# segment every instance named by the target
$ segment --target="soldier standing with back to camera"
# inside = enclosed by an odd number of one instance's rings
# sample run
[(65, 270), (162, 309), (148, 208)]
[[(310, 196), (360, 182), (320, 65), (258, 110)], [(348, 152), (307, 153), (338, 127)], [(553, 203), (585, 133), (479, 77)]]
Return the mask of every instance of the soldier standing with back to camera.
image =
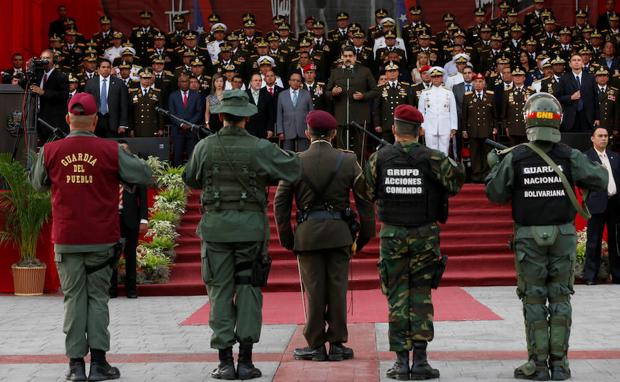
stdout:
[[(530, 143), (514, 147), (499, 153), (495, 150), (489, 153), (488, 159), (492, 169), (487, 179), (486, 193), (489, 200), (498, 203), (512, 202), (512, 214), (515, 222), (514, 235), (515, 266), (517, 274), (517, 293), (523, 304), (528, 360), (514, 371), (514, 377), (519, 379), (540, 380), (565, 380), (571, 377), (567, 355), (572, 317), (570, 295), (574, 293), (573, 287), (576, 252), (576, 235), (574, 223), (576, 211), (587, 219), (590, 215), (580, 207), (574, 193), (574, 186), (594, 191), (606, 191), (608, 181), (608, 174), (604, 167), (589, 160), (584, 154), (561, 143), (560, 125), (562, 118), (562, 108), (557, 99), (548, 93), (538, 93), (530, 97), (525, 105), (527, 136)], [(500, 163), (499, 154), (506, 154)]]
[[(274, 202), (274, 210), (281, 244), (286, 248), (294, 251), (298, 258), (302, 280), (308, 299), (308, 309), (304, 331), (308, 347), (295, 349), (294, 359), (321, 361), (327, 360), (336, 361), (353, 358), (353, 350), (343, 345), (348, 340), (346, 295), (348, 286), (348, 269), (352, 252), (352, 244), (356, 242), (358, 251), (375, 235), (374, 210), (372, 205), (356, 196), (356, 206), (360, 215), (361, 229), (356, 241), (354, 229), (355, 219), (351, 209), (349, 193), (353, 186), (355, 178), (362, 172), (354, 153), (333, 148), (331, 142), (335, 135), (337, 127), (336, 118), (324, 111), (313, 111), (308, 114), (306, 135), (311, 142), (309, 149), (299, 154), (302, 165), (302, 179), (295, 183), (280, 181)], [(297, 207), (297, 228), (294, 233), (290, 223), (293, 198)], [(326, 341), (330, 343), (329, 355), (325, 346)]]
[[(221, 114), (224, 126), (216, 133), (200, 141), (196, 146), (183, 174), (184, 182), (190, 187), (202, 190), (201, 199), (203, 215), (197, 231), (202, 240), (202, 275), (210, 298), (211, 310), (209, 325), (212, 330), (211, 347), (219, 350), (219, 365), (210, 375), (216, 379), (249, 379), (261, 377), (261, 371), (252, 364), (252, 346), (259, 341), (262, 318), (262, 294), (260, 288), (266, 285), (269, 265), (266, 249), (269, 239), (269, 225), (267, 215), (267, 187), (281, 180), (295, 182), (301, 176), (300, 161), (294, 154), (281, 150), (277, 145), (250, 135), (245, 128), (248, 118), (257, 112), (256, 106), (249, 103), (248, 95), (242, 90), (237, 89), (224, 92), (222, 101), (213, 107), (211, 112)], [(235, 371), (232, 348), (237, 341), (239, 345), (238, 367)]]
[[(431, 289), (437, 287), (446, 262), (440, 255), (439, 242), (440, 229), (437, 222), (447, 219), (447, 196), (458, 193), (464, 182), (465, 174), (463, 165), (456, 163), (441, 152), (427, 148), (418, 142), (423, 115), (412, 105), (400, 105), (395, 109), (393, 133), (397, 143), (384, 147), (370, 157), (361, 175), (356, 179), (354, 188), (356, 193), (365, 200), (377, 202), (377, 215), (382, 224), (380, 234), (381, 240), (380, 259), (378, 264), (382, 290), (387, 297), (389, 310), (389, 335), (390, 351), (396, 352), (397, 359), (393, 367), (386, 372), (389, 378), (401, 380), (418, 380), (439, 378), (439, 371), (428, 365), (426, 349), (427, 343), (434, 337)], [(413, 348), (414, 354), (413, 366), (409, 366), (409, 353)]]

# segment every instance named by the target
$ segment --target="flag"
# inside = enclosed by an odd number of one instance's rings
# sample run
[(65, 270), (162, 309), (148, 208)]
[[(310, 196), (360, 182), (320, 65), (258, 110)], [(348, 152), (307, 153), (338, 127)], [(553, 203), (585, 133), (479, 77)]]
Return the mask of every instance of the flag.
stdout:
[(211, 0), (193, 0), (193, 13), (192, 25), (193, 29), (200, 33), (204, 31), (205, 24), (204, 19), (205, 17), (209, 17), (213, 11), (211, 3)]

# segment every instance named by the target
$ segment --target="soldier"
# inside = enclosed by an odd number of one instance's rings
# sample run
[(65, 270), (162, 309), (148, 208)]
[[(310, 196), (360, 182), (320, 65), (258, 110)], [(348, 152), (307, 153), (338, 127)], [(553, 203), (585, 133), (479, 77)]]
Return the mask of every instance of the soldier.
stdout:
[(523, 112), (525, 104), (528, 99), (535, 91), (531, 88), (524, 85), (525, 81), (525, 73), (519, 68), (512, 70), (512, 75), (514, 86), (508, 90), (504, 90), (503, 102), (503, 106), (501, 110), (501, 117), (506, 135), (509, 137), (511, 146), (526, 142), (525, 122)]
[(406, 82), (399, 82), (399, 67), (395, 64), (391, 62), (385, 68), (385, 73), (387, 82), (383, 85), (378, 87), (379, 93), (379, 97), (375, 98), (374, 103), (373, 117), (374, 121), (375, 131), (380, 134), (382, 138), (391, 143), (395, 142), (392, 132), (392, 127), (394, 123), (394, 111), (396, 107), (402, 104), (414, 105), (414, 95), (410, 84)]
[(328, 39), (334, 42), (338, 47), (344, 43), (348, 40), (348, 33), (349, 15), (345, 12), (339, 12), (336, 16), (336, 28), (328, 32)]
[(290, 36), (290, 26), (285, 22), (279, 26), (277, 31), (280, 38), (280, 44), (281, 48), (286, 49), (290, 52), (296, 51), (298, 45), (298, 41)]
[(149, 69), (145, 69), (140, 74), (140, 87), (129, 89), (130, 111), (132, 117), (130, 120), (130, 137), (144, 137), (163, 136), (164, 128), (162, 119), (155, 108), (163, 106), (161, 91), (157, 88), (151, 86), (153, 78), (153, 74)]
[(125, 48), (122, 44), (122, 40), (123, 36), (122, 32), (116, 31), (112, 33), (111, 46), (104, 51), (104, 57), (110, 60), (110, 62), (114, 62), (117, 58), (122, 56), (122, 52)]
[(404, 49), (396, 47), (396, 35), (392, 32), (388, 32), (383, 36), (385, 44), (385, 46), (377, 49), (375, 55), (375, 63), (376, 67), (380, 67), (388, 63), (387, 59), (388, 53), (392, 52), (396, 52), (400, 58), (399, 62), (406, 68), (407, 63), (406, 54)]
[(516, 256), (517, 293), (523, 304), (528, 356), (528, 361), (514, 371), (514, 378), (536, 380), (565, 380), (571, 377), (567, 354), (572, 318), (570, 296), (573, 292), (573, 271), (575, 259), (576, 237), (574, 222), (576, 211), (589, 218), (578, 203), (573, 191), (574, 185), (594, 191), (607, 191), (608, 171), (599, 164), (592, 163), (584, 154), (559, 142), (561, 137), (559, 129), (562, 118), (561, 104), (550, 94), (538, 93), (529, 98), (525, 106), (527, 136), (530, 143), (518, 146), (506, 154), (498, 165), (500, 159), (496, 151), (489, 153), (489, 163), (493, 169), (487, 178), (486, 195), (494, 203), (512, 202), (513, 219), (515, 220), (513, 248)]
[[(38, 191), (51, 190), (55, 259), (64, 295), (64, 325), (66, 354), (70, 361), (66, 379), (72, 381), (87, 381), (84, 358), (90, 350), (91, 362), (88, 380), (99, 381), (120, 378), (120, 371), (107, 362), (106, 353), (110, 347), (108, 293), (113, 268), (116, 264), (115, 248), (120, 238), (118, 210), (119, 180), (129, 184), (151, 184), (152, 173), (146, 163), (122, 149), (116, 142), (95, 137), (94, 132), (97, 121), (97, 105), (94, 97), (86, 93), (76, 93), (69, 102), (66, 120), (70, 126), (70, 133), (66, 138), (49, 143), (41, 148), (32, 173), (32, 184)], [(68, 166), (67, 158), (73, 158)]]
[(164, 58), (164, 61), (166, 70), (172, 70), (174, 67), (175, 54), (175, 50), (171, 48), (168, 48), (165, 46), (166, 42), (166, 37), (160, 32), (153, 37), (153, 46), (147, 50), (147, 55), (146, 59), (141, 61), (142, 65), (146, 67), (150, 64), (155, 56), (159, 56)]
[[(457, 164), (442, 153), (428, 148), (418, 143), (420, 126), (424, 118), (412, 105), (400, 105), (395, 109), (393, 133), (397, 142), (372, 154), (362, 173), (355, 181), (355, 193), (365, 200), (377, 202), (377, 216), (381, 222), (379, 271), (382, 291), (387, 296), (389, 311), (389, 350), (396, 352), (397, 360), (392, 368), (387, 371), (387, 377), (400, 380), (439, 378), (439, 372), (428, 364), (426, 351), (427, 343), (434, 338), (431, 288), (437, 288), (445, 264), (440, 257), (438, 220), (444, 222), (447, 215), (447, 196), (457, 194), (464, 181), (464, 168), (462, 164)], [(409, 350), (414, 350), (413, 367), (409, 366)]]
[(544, 0), (534, 0), (534, 7), (533, 11), (525, 15), (524, 19), (524, 23), (528, 36), (533, 36), (539, 32), (542, 28), (544, 20), (543, 16), (544, 4)]
[(130, 42), (132, 43), (137, 55), (143, 59), (148, 58), (147, 51), (149, 48), (153, 46), (153, 39), (156, 34), (160, 33), (159, 29), (152, 27), (151, 24), (152, 12), (148, 10), (145, 10), (139, 14), (141, 21), (141, 26), (132, 28), (132, 32), (130, 38)]
[(356, 56), (359, 63), (367, 67), (372, 71), (375, 71), (376, 68), (374, 64), (374, 57), (373, 53), (372, 48), (364, 45), (365, 40), (363, 32), (359, 31), (355, 31), (352, 36), (352, 45), (355, 51)]
[[(198, 143), (183, 173), (185, 184), (196, 189), (202, 189), (202, 203), (204, 211), (198, 231), (202, 241), (202, 276), (208, 291), (211, 306), (210, 327), (213, 331), (211, 347), (219, 351), (219, 365), (210, 375), (217, 379), (248, 379), (261, 377), (261, 372), (252, 363), (253, 344), (259, 341), (262, 316), (262, 296), (260, 288), (266, 284), (265, 264), (268, 259), (266, 249), (269, 242), (269, 227), (267, 213), (267, 187), (271, 181), (285, 180), (292, 183), (298, 180), (301, 173), (300, 159), (293, 154), (280, 149), (277, 145), (250, 135), (245, 129), (247, 119), (258, 112), (256, 106), (249, 103), (248, 95), (243, 90), (224, 91), (223, 100), (210, 111), (222, 115), (224, 125), (222, 129)], [(239, 341), (239, 354), (237, 371), (234, 366), (232, 348)]]
[(303, 71), (304, 83), (303, 87), (310, 92), (312, 99), (313, 105), (315, 110), (324, 110), (326, 107), (325, 97), (324, 93), (325, 83), (316, 81), (316, 67), (313, 63), (309, 63), (303, 67)]
[(188, 31), (186, 22), (183, 15), (176, 15), (173, 19), (173, 27), (174, 25), (173, 31), (169, 32), (166, 36), (167, 44), (172, 48), (176, 48), (181, 46), (183, 37)]
[(227, 26), (222, 23), (215, 23), (211, 28), (211, 37), (205, 45), (207, 49), (212, 63), (215, 63), (218, 59), (221, 44), (226, 42), (225, 38), (226, 36)]
[(78, 81), (80, 90), (83, 90), (86, 82), (96, 76), (98, 75), (96, 70), (97, 66), (97, 57), (94, 55), (88, 55), (83, 58), (83, 70), (78, 73), (75, 77)]
[(496, 113), (495, 106), (494, 91), (485, 91), (485, 77), (480, 73), (473, 76), (473, 91), (464, 94), (462, 110), (463, 139), (469, 139), (469, 143), (472, 172), (471, 180), (474, 182), (482, 182), (488, 171), (488, 167), (486, 161), (486, 156), (488, 151), (484, 142), (488, 138), (497, 135), (497, 129), (495, 125)]
[(613, 135), (617, 140), (618, 136), (618, 130), (620, 115), (620, 100), (618, 87), (609, 86), (609, 73), (605, 68), (601, 67), (595, 72), (597, 87), (597, 92), (600, 114), (600, 122), (599, 127), (607, 129), (609, 137)]
[(84, 44), (76, 42), (76, 38), (77, 32), (73, 29), (69, 29), (65, 31), (65, 43), (61, 50), (60, 54), (61, 68), (66, 73), (74, 73), (78, 72), (78, 67), (82, 60), (84, 54), (85, 48)]
[(96, 42), (98, 52), (104, 52), (111, 44), (112, 37), (114, 32), (111, 28), (111, 20), (108, 16), (104, 15), (99, 18), (100, 30), (92, 35), (91, 39)]
[[(331, 142), (336, 135), (337, 123), (332, 115), (324, 111), (312, 111), (307, 115), (308, 129), (305, 133), (311, 141), (310, 148), (299, 154), (302, 166), (302, 179), (295, 183), (280, 181), (274, 201), (274, 212), (281, 244), (296, 254), (300, 267), (301, 277), (308, 300), (307, 321), (303, 332), (309, 347), (294, 349), (295, 360), (338, 361), (354, 358), (353, 350), (343, 345), (348, 340), (346, 296), (348, 285), (348, 270), (354, 244), (359, 252), (375, 234), (374, 211), (372, 205), (355, 194), (356, 207), (360, 215), (361, 227), (359, 237), (351, 230), (352, 212), (349, 201), (349, 194), (355, 179), (361, 172), (354, 153), (333, 148)], [(294, 233), (290, 223), (293, 198), (297, 207), (297, 228)], [(328, 355), (325, 342), (331, 343)]]
[(538, 40), (541, 41), (541, 48), (544, 53), (550, 55), (558, 49), (559, 45), (558, 36), (555, 32), (557, 26), (556, 22), (553, 18), (549, 18), (544, 21), (544, 31)]
[(427, 147), (440, 151), (448, 156), (448, 152), (450, 139), (455, 135), (458, 129), (458, 117), (455, 98), (453, 93), (442, 85), (445, 71), (439, 67), (432, 67), (430, 71), (432, 86), (422, 91), (419, 97), (418, 108), (424, 117), (424, 121), (423, 126), (425, 134), (425, 143)]
[(161, 91), (162, 105), (168, 105), (168, 98), (169, 94), (173, 91), (176, 85), (174, 83), (174, 77), (173, 73), (164, 69), (165, 61), (163, 57), (159, 56), (154, 56), (152, 63), (152, 67), (154, 79), (154, 87)]

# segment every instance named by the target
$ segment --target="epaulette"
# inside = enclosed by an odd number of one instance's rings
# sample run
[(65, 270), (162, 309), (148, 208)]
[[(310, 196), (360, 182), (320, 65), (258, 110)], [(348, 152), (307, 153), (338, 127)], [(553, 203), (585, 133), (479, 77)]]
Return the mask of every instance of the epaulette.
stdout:
[(458, 73), (453, 73), (448, 76), (451, 77), (458, 75), (457, 74), (459, 73), (457, 72)]
[(182, 71), (184, 68), (184, 66), (182, 65), (175, 67), (175, 70), (181, 69)]
[(217, 60), (213, 62), (212, 65), (214, 65), (214, 66), (219, 64), (221, 63)]
[(132, 31), (133, 31), (141, 29), (141, 27), (136, 27), (138, 26), (134, 27), (133, 26)]
[(617, 91), (619, 89), (613, 86), (610, 86), (609, 89), (612, 89)]
[(488, 90), (487, 89), (486, 94), (488, 94), (493, 95), (494, 93), (494, 91)]
[(151, 88), (151, 90), (157, 92), (161, 92), (161, 89), (155, 88)]
[(471, 91), (467, 92), (465, 92), (464, 95), (470, 95), (474, 93)]
[(140, 89), (136, 88), (130, 88), (127, 90), (131, 93), (132, 92), (136, 92)]
[(323, 82), (317, 82), (317, 85), (325, 86), (325, 83)]
[(530, 86), (526, 88), (528, 89), (526, 90), (529, 90), (535, 92), (536, 90), (531, 86)]
[(400, 81), (401, 84), (409, 86), (407, 85), (410, 85), (410, 83), (404, 81)]

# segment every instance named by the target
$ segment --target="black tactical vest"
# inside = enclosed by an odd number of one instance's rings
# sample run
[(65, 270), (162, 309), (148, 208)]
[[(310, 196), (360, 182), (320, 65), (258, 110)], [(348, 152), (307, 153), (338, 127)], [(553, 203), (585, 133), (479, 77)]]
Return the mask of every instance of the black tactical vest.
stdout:
[(438, 220), (442, 197), (442, 190), (437, 181), (433, 179), (429, 161), (431, 150), (423, 146), (414, 149), (412, 153), (407, 153), (395, 145), (387, 145), (379, 151), (376, 164), (377, 168), (377, 212), (379, 220), (387, 224), (400, 226), (415, 227), (433, 223)]
[[(517, 224), (528, 226), (537, 225), (558, 225), (568, 223), (574, 220), (576, 212), (566, 193), (560, 178), (550, 166), (534, 152), (524, 145), (513, 150), (514, 182), (514, 187), (512, 207), (513, 218)], [(571, 148), (563, 144), (555, 144), (547, 154), (561, 169), (571, 185), (573, 185), (570, 160)]]
[(208, 210), (232, 210), (263, 211), (267, 203), (266, 186), (266, 180), (261, 177), (257, 177), (254, 161), (257, 150), (258, 139), (252, 136), (224, 135), (218, 136), (214, 134), (206, 139), (206, 148), (207, 158), (201, 170), (205, 172), (202, 196), (202, 204)]

